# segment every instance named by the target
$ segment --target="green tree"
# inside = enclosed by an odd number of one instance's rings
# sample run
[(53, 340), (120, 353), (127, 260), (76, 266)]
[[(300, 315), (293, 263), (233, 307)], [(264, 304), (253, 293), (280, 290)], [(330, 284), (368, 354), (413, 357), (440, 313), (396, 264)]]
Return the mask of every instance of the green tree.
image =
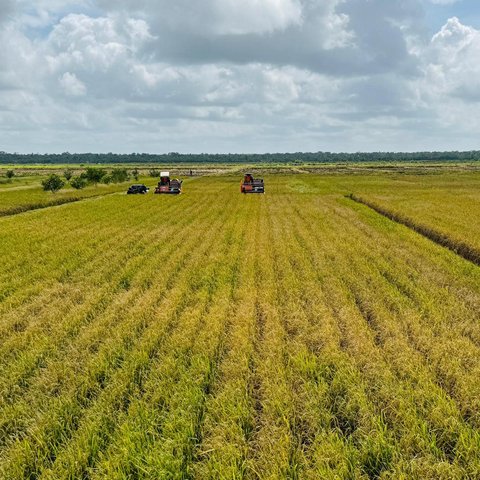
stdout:
[(108, 184), (112, 183), (113, 179), (111, 174), (106, 174), (102, 179), (102, 183), (107, 184)]
[(159, 177), (160, 173), (158, 169), (150, 169), (149, 172), (149, 176), (154, 177), (154, 178)]
[(82, 179), (83, 178), (89, 183), (96, 185), (100, 182), (101, 182), (103, 178), (106, 174), (105, 170), (98, 168), (88, 167), (85, 172), (81, 174)]
[(132, 169), (132, 174), (134, 178), (134, 179), (138, 181), (139, 175), (139, 171), (136, 167), (133, 171)]
[(61, 178), (57, 175), (55, 174), (51, 174), (48, 178), (42, 181), (42, 184), (44, 191), (49, 191), (53, 193), (55, 193), (61, 189), (65, 184)]
[(66, 169), (64, 172), (64, 176), (67, 181), (71, 181), (69, 180), (71, 179), (73, 175), (73, 171), (70, 169)]
[(15, 174), (14, 170), (7, 170), (6, 175), (7, 178), (11, 180), (15, 175)]
[(80, 176), (76, 177), (75, 177), (70, 181), (70, 185), (74, 188), (78, 190), (83, 189), (85, 186), (86, 188), (87, 183), (86, 179), (85, 179)]
[[(111, 172), (111, 181), (114, 183), (120, 183), (125, 182), (129, 180), (129, 175), (126, 169), (116, 169)], [(138, 179), (138, 175), (134, 178)]]

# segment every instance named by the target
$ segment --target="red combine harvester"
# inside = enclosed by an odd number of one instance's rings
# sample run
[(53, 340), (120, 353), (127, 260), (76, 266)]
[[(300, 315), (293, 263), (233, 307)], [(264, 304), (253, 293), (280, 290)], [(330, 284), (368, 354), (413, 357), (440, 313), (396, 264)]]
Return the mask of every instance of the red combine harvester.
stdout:
[(161, 172), (160, 181), (155, 189), (154, 194), (180, 194), (182, 191), (182, 181), (178, 179), (170, 179), (169, 172)]
[(255, 179), (251, 173), (246, 173), (242, 182), (241, 183), (241, 193), (265, 193), (264, 184), (263, 179)]

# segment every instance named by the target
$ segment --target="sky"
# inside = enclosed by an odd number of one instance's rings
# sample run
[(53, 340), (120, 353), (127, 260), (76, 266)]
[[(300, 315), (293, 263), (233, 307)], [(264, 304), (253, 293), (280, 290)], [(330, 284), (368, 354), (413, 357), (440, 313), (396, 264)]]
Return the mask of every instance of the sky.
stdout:
[(0, 0), (0, 151), (27, 153), (95, 152), (198, 153), (245, 153), (315, 151), (347, 152), (370, 151), (480, 150), (480, 7), (477, 0), (61, 0)]

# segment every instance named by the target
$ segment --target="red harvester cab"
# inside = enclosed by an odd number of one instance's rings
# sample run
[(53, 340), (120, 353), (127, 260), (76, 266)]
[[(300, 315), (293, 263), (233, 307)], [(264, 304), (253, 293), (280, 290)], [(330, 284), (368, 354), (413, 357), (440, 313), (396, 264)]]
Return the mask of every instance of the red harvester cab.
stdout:
[(246, 173), (242, 182), (241, 183), (241, 193), (263, 193), (265, 192), (263, 179), (255, 179), (251, 173)]
[(161, 172), (160, 181), (155, 189), (155, 194), (180, 194), (182, 190), (182, 181), (177, 179), (170, 179), (169, 172)]

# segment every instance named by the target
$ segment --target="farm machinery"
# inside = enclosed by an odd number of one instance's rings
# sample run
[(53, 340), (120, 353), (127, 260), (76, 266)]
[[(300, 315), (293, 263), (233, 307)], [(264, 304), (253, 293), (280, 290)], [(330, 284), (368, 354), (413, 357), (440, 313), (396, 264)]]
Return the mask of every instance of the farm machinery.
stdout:
[(147, 187), (143, 184), (134, 184), (130, 186), (127, 191), (127, 194), (144, 194), (148, 193), (149, 189), (148, 187)]
[(161, 172), (160, 181), (155, 189), (154, 194), (180, 194), (182, 191), (182, 181), (178, 179), (170, 179), (169, 172)]
[(251, 173), (245, 173), (243, 180), (241, 183), (241, 193), (265, 193), (264, 184), (263, 179), (255, 179)]

